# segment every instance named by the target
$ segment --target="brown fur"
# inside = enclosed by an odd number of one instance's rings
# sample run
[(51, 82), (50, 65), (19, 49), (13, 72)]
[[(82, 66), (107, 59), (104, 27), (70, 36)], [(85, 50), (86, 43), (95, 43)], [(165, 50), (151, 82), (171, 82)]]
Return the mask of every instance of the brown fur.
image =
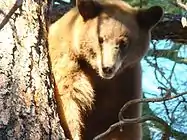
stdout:
[[(162, 11), (160, 7), (156, 7), (152, 9), (140, 11), (119, 0), (113, 0), (103, 1), (85, 1), (78, 3), (78, 8), (74, 8), (71, 10), (49, 28), (49, 52), (51, 60), (53, 74), (55, 78), (55, 95), (57, 102), (59, 116), (67, 137), (74, 140), (90, 140), (107, 129), (112, 124), (118, 121), (118, 113), (120, 109), (127, 101), (141, 97), (141, 72), (140, 61), (146, 52), (148, 48), (150, 29), (158, 22), (162, 15)], [(141, 126), (137, 124), (135, 125), (128, 125), (124, 127), (124, 131), (121, 132), (117, 129), (104, 139), (109, 140), (141, 140)], [(140, 116), (140, 105), (134, 105), (124, 112), (124, 116), (128, 118), (136, 117)], [(108, 75), (102, 70), (105, 65), (114, 67), (115, 69), (112, 73)], [(126, 44), (128, 49), (118, 47), (121, 41), (124, 48)]]

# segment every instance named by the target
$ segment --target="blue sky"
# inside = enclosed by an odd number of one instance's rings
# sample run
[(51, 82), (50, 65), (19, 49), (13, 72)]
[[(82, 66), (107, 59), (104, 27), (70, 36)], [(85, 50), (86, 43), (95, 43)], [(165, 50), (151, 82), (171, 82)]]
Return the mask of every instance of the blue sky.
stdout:
[[(153, 66), (152, 68), (144, 59), (141, 61), (143, 73), (142, 79), (143, 91), (146, 92), (145, 95), (147, 98), (154, 97), (160, 97), (160, 91), (157, 87), (161, 85), (156, 81), (154, 70)], [(177, 91), (178, 92), (182, 92), (187, 91), (187, 65), (183, 64), (176, 64), (174, 71), (174, 74), (171, 81), (172, 81), (172, 85)], [(177, 130), (187, 133), (187, 111), (183, 109), (187, 105), (186, 103), (182, 103), (175, 112), (174, 115), (176, 122), (174, 122), (172, 126)], [(168, 78), (175, 63), (172, 61), (168, 59), (162, 58), (158, 58), (157, 61), (159, 65), (159, 67), (163, 69), (165, 77)], [(149, 103), (151, 109), (160, 117), (169, 122), (170, 122), (166, 114), (163, 103)], [(160, 49), (167, 49), (171, 48), (171, 42), (164, 41), (160, 41), (155, 48)], [(179, 100), (177, 99), (173, 99), (173, 100), (166, 102), (169, 111), (173, 111), (174, 107), (178, 104)], [(181, 56), (187, 58), (187, 48), (185, 45), (180, 51), (179, 56)], [(158, 78), (166, 85), (166, 79), (162, 78), (160, 74), (158, 74)], [(186, 98), (187, 100), (187, 96), (185, 96)]]

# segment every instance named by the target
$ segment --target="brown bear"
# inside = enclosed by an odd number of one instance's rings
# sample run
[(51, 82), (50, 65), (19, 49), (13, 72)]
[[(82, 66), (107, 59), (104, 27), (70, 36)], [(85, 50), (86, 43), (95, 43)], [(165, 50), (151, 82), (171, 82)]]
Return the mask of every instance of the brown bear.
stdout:
[[(150, 38), (150, 31), (155, 24), (159, 21), (163, 14), (162, 7), (156, 6), (146, 9), (142, 9), (134, 8), (120, 0), (80, 0), (75, 8), (72, 9), (57, 21), (50, 26), (48, 39), (49, 43), (49, 52), (52, 66), (52, 70), (55, 80), (55, 96), (57, 103), (58, 111), (62, 127), (64, 128), (66, 136), (72, 140), (91, 140), (97, 135), (107, 130), (109, 126), (118, 121), (118, 113), (120, 109), (127, 101), (138, 98), (141, 98), (141, 72), (140, 61), (148, 49)], [(118, 128), (105, 137), (106, 140), (141, 140), (141, 126), (138, 124), (131, 124), (123, 127), (123, 131), (120, 131)], [(141, 113), (141, 109), (140, 105), (133, 105), (124, 112), (124, 117), (129, 118), (139, 117)]]

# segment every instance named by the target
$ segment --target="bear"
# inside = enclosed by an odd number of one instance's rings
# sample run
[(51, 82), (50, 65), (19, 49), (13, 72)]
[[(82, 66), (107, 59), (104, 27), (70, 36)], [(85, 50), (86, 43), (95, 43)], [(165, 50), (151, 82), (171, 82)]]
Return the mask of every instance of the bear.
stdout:
[[(161, 6), (155, 6), (145, 9), (136, 8), (121, 0), (78, 0), (76, 6), (69, 11), (49, 27), (48, 39), (49, 47), (49, 53), (52, 71), (54, 78), (55, 97), (57, 105), (57, 110), (60, 120), (61, 126), (63, 127), (66, 137), (72, 140), (91, 140), (99, 134), (105, 131), (114, 123), (118, 122), (118, 113), (123, 105), (130, 100), (141, 98), (141, 68), (140, 61), (146, 53), (149, 47), (149, 43), (151, 35), (151, 29), (161, 20), (163, 13)], [(117, 128), (108, 135), (103, 138), (105, 140), (142, 140), (142, 129), (140, 124), (130, 124), (122, 127), (124, 129)], [(124, 118), (133, 118), (141, 116), (141, 106), (137, 104), (129, 107), (123, 114)]]

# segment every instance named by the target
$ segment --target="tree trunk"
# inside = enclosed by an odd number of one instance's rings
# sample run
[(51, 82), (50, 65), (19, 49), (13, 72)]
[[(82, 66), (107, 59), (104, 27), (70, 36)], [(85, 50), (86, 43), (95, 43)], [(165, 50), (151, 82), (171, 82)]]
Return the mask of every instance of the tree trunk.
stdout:
[[(64, 139), (64, 135), (63, 130), (60, 125), (58, 116), (56, 112), (56, 107), (53, 95), (53, 86), (51, 82), (50, 70), (48, 62), (47, 35), (47, 27), (44, 14), (47, 10), (47, 1), (37, 0), (33, 1), (29, 0), (24, 0), (22, 5), (18, 6), (21, 1), (17, 0), (16, 5), (14, 0), (1, 0), (0, 3), (0, 74), (0, 140), (15, 139), (38, 140), (42, 139), (47, 140), (53, 140)], [(10, 18), (7, 15), (13, 6), (13, 11), (17, 8)], [(2, 27), (2, 20), (6, 24)], [(8, 22), (6, 23), (6, 17)]]

